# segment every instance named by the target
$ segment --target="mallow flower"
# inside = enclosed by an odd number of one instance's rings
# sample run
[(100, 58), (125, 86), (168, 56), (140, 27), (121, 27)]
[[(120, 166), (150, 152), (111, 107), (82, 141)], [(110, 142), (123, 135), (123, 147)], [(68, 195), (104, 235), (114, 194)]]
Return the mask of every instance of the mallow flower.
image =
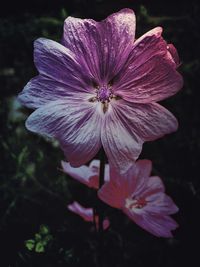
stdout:
[[(78, 202), (74, 201), (74, 202), (68, 205), (67, 208), (74, 213), (78, 215), (84, 220), (87, 222), (94, 222), (95, 219), (95, 224), (97, 229), (99, 229), (99, 219), (98, 215), (94, 216), (94, 212), (93, 208), (86, 208), (79, 204)], [(103, 221), (103, 229), (105, 230), (110, 226), (110, 222), (106, 217)]]
[(107, 204), (114, 208), (120, 209), (133, 221), (141, 227), (152, 234), (159, 237), (172, 237), (171, 231), (177, 228), (178, 224), (169, 215), (176, 213), (178, 209), (171, 198), (167, 195), (166, 195), (164, 186), (160, 178), (156, 176), (150, 176), (152, 166), (151, 165), (151, 161), (147, 160), (138, 160), (135, 165), (129, 169), (126, 174), (121, 175), (111, 168), (110, 176), (110, 181), (104, 184), (98, 192), (99, 198)]
[(65, 20), (63, 37), (61, 44), (51, 40), (43, 38), (37, 39), (34, 44), (34, 61), (39, 75), (30, 80), (19, 96), (19, 100), (27, 107), (36, 109), (29, 117), (26, 122), (26, 126), (30, 131), (58, 139), (68, 161), (74, 167), (80, 166), (91, 160), (103, 146), (110, 163), (122, 172), (126, 172), (133, 160), (137, 159), (140, 153), (144, 142), (154, 140), (177, 129), (177, 120), (170, 112), (156, 102), (172, 96), (180, 90), (183, 83), (181, 75), (176, 70), (179, 63), (178, 55), (173, 45), (168, 45), (161, 35), (163, 30), (160, 26), (149, 31), (139, 38), (135, 40), (135, 30), (136, 24), (134, 12), (129, 9), (124, 9), (109, 16), (105, 20), (98, 22), (91, 19), (82, 19), (69, 17)]
[[(61, 160), (62, 169), (65, 173), (69, 175), (78, 181), (88, 186), (88, 187), (98, 189), (99, 187), (99, 174), (100, 164), (100, 160), (94, 160), (88, 165), (90, 166), (85, 165), (75, 168), (71, 166), (68, 162), (62, 161)], [(110, 169), (108, 164), (106, 164), (105, 167), (104, 175), (104, 179), (105, 181), (109, 181), (109, 169)]]

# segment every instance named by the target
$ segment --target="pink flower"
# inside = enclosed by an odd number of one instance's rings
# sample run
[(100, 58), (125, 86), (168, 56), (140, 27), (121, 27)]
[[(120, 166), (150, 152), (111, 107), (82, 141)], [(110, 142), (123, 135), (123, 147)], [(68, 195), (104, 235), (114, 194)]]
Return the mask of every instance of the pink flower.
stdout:
[[(94, 218), (95, 219), (95, 223), (98, 230), (99, 224), (98, 220), (99, 222), (98, 216), (94, 216), (93, 212), (94, 214), (93, 208), (85, 208), (78, 203), (78, 202), (75, 201), (71, 204), (70, 204), (67, 206), (69, 210), (78, 215), (82, 218), (87, 222), (94, 222)], [(109, 227), (110, 223), (108, 219), (104, 219), (103, 224), (103, 229), (105, 230)]]
[(136, 166), (130, 168), (127, 173), (122, 176), (111, 170), (111, 175), (110, 182), (108, 182), (98, 191), (98, 195), (102, 201), (115, 208), (121, 209), (128, 217), (141, 227), (154, 235), (161, 237), (172, 237), (171, 231), (177, 228), (177, 224), (169, 215), (176, 213), (179, 210), (170, 197), (166, 195), (164, 186), (160, 178), (156, 176), (149, 177), (152, 168), (150, 160), (140, 160), (136, 162)]
[(178, 54), (173, 46), (166, 43), (162, 37), (162, 28), (156, 27), (135, 41), (135, 16), (133, 11), (129, 9), (125, 9), (113, 14), (101, 22), (97, 22), (91, 19), (81, 19), (69, 17), (65, 20), (62, 44), (43, 38), (36, 40), (34, 46), (34, 61), (40, 75), (30, 81), (19, 96), (20, 101), (28, 107), (35, 109), (26, 122), (26, 126), (30, 131), (55, 138), (59, 141), (68, 161), (74, 167), (79, 167), (92, 159), (103, 145), (110, 163), (124, 173), (138, 157), (142, 149), (142, 144), (146, 141), (151, 141), (177, 130), (178, 125), (176, 119), (168, 110), (156, 103), (173, 95), (179, 91), (183, 83), (182, 78), (176, 69), (179, 64)]
[[(69, 163), (63, 161), (61, 162), (63, 170), (66, 173), (75, 179), (89, 187), (97, 189), (99, 188), (99, 173), (100, 161), (98, 160), (94, 160), (87, 166), (85, 165), (77, 168), (71, 167)], [(105, 181), (109, 181), (109, 166), (110, 165), (106, 164), (105, 169), (104, 179)]]

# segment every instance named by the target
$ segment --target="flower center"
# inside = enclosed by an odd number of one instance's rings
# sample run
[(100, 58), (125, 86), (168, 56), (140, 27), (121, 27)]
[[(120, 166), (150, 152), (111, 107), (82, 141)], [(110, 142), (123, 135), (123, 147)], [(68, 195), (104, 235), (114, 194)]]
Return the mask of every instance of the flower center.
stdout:
[(112, 93), (109, 87), (105, 85), (104, 85), (98, 89), (97, 92), (97, 100), (103, 103), (108, 102), (109, 102), (112, 95)]
[(127, 198), (125, 201), (125, 207), (132, 211), (136, 209), (142, 209), (147, 203), (145, 199), (143, 198), (137, 199)]
[(94, 82), (93, 81), (93, 86), (95, 90), (96, 96), (89, 98), (89, 102), (101, 102), (102, 106), (102, 109), (105, 114), (109, 107), (109, 102), (112, 100), (118, 100), (122, 98), (118, 96), (113, 94), (112, 89), (112, 83), (105, 84), (101, 85), (99, 85)]

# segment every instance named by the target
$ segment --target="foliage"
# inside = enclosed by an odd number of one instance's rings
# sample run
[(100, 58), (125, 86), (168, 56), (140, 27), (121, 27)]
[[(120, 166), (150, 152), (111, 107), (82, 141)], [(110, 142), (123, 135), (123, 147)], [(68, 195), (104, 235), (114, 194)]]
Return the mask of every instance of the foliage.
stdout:
[(47, 246), (52, 239), (52, 235), (50, 233), (49, 235), (49, 230), (47, 226), (45, 225), (41, 225), (40, 228), (39, 232), (35, 234), (35, 238), (34, 239), (30, 239), (25, 241), (25, 245), (28, 250), (33, 251), (33, 250), (38, 253), (42, 253), (46, 251), (45, 250)]

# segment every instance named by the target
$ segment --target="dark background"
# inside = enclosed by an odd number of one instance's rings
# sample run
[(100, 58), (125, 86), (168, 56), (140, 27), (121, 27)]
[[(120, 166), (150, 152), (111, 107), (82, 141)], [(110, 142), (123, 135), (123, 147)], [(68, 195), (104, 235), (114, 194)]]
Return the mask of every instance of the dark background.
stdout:
[(164, 28), (164, 38), (169, 42), (174, 43), (178, 50), (182, 64), (179, 70), (184, 78), (184, 88), (175, 96), (162, 102), (179, 120), (179, 128), (177, 132), (151, 143), (146, 143), (140, 158), (147, 158), (152, 160), (154, 165), (153, 173), (161, 176), (166, 184), (166, 191), (174, 200), (181, 210), (174, 217), (181, 226), (175, 231), (173, 239), (167, 239), (157, 238), (147, 233), (131, 222), (120, 212), (109, 209), (107, 211), (111, 216), (111, 228), (104, 235), (104, 250), (102, 256), (104, 266), (123, 267), (129, 266), (141, 267), (151, 266), (156, 267), (199, 266), (200, 190), (200, 179), (199, 175), (200, 159), (200, 127), (199, 96), (198, 92), (200, 88), (200, 38), (199, 19), (200, 9), (198, 1), (174, 1), (100, 0), (88, 1), (84, 0), (56, 1), (34, 0), (36, 1), (6, 1), (0, 9), (0, 86), (1, 93), (0, 104), (1, 131), (0, 138), (1, 157), (0, 171), (0, 267), (29, 267), (96, 266), (98, 246), (97, 238), (90, 224), (85, 223), (78, 217), (67, 211), (66, 205), (76, 199), (89, 208), (93, 202), (95, 197), (94, 192), (77, 183), (62, 173), (60, 169), (60, 162), (63, 156), (56, 142), (52, 142), (32, 134), (25, 129), (24, 122), (30, 111), (20, 106), (16, 99), (17, 95), (28, 81), (37, 73), (33, 63), (33, 41), (39, 37), (45, 37), (59, 41), (62, 34), (63, 21), (69, 15), (85, 18), (103, 19), (108, 15), (125, 7), (130, 7), (136, 12), (137, 20), (137, 37), (154, 27), (159, 25)]

